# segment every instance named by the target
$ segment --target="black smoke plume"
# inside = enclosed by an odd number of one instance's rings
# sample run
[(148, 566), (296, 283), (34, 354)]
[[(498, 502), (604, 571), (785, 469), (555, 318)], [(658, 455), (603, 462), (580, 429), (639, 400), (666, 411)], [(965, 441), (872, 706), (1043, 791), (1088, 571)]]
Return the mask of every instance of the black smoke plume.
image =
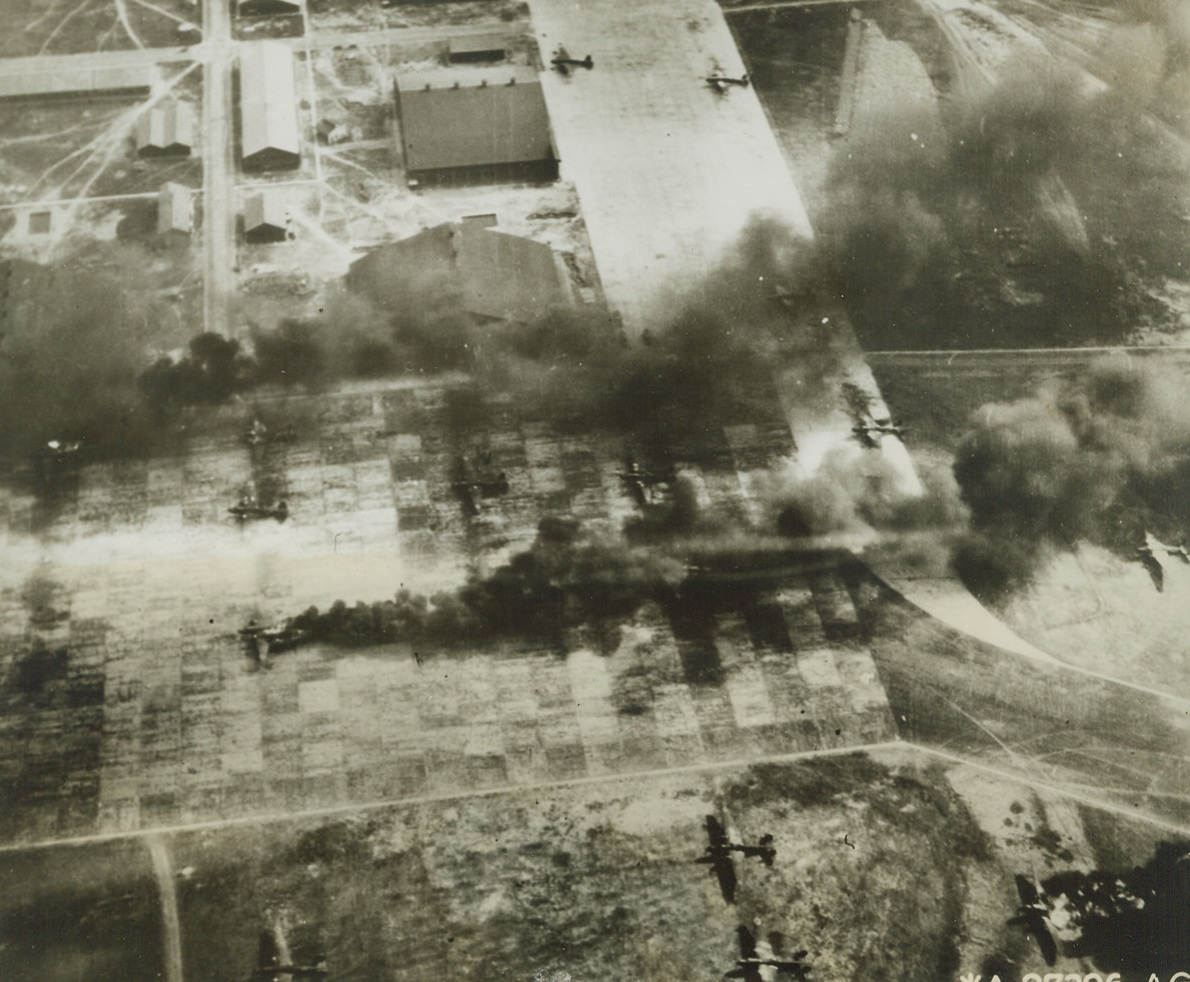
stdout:
[(750, 225), (722, 266), (690, 291), (685, 302), (668, 322), (655, 324), (631, 342), (606, 314), (566, 309), (549, 311), (532, 323), (496, 330), (476, 353), (475, 375), (484, 393), (514, 392), (525, 414), (574, 424), (577, 428), (626, 435), (639, 445), (660, 452), (707, 443), (722, 426), (779, 414), (777, 393), (772, 381), (774, 360), (783, 352), (796, 351), (803, 384), (801, 399), (830, 399), (824, 380), (837, 365), (837, 357), (824, 346), (813, 349), (809, 323), (823, 301), (818, 289), (820, 265), (813, 245), (777, 223), (758, 219)]
[(1121, 341), (1144, 319), (1170, 316), (1141, 286), (1158, 274), (1176, 275), (1190, 256), (1177, 214), (1189, 172), (1183, 155), (1154, 125), (1149, 114), (1182, 119), (1186, 110), (1174, 108), (1167, 90), (1186, 98), (1184, 40), (1173, 25), (1186, 19), (1172, 14), (1162, 22), (1122, 27), (1098, 58), (1109, 85), (1098, 90), (1079, 70), (1057, 58), (1017, 57), (1002, 68), (997, 83), (956, 88), (930, 119), (919, 110), (894, 112), (860, 125), (831, 163), (819, 231), (823, 266), (846, 301), (865, 349), (982, 348)]
[(1190, 842), (1159, 843), (1152, 858), (1143, 866), (1126, 872), (1092, 871), (1067, 871), (1050, 876), (1041, 883), (1043, 895), (1068, 918), (1067, 940), (1062, 942), (1068, 956), (1088, 959), (1103, 973), (1121, 973), (1126, 978), (1168, 977), (1184, 969), (1190, 958)]
[(161, 357), (139, 376), (138, 382), (142, 395), (153, 409), (160, 410), (184, 406), (222, 403), (252, 385), (257, 369), (252, 359), (243, 352), (238, 341), (208, 332), (196, 336), (190, 341), (187, 352), (179, 358)]
[(340, 600), (324, 613), (313, 607), (290, 620), (289, 625), (315, 640), (348, 647), (400, 642), (454, 645), (496, 637), (515, 637), (557, 640), (566, 628), (626, 618), (648, 601), (662, 601), (673, 592), (683, 574), (682, 564), (658, 551), (632, 548), (619, 540), (596, 537), (571, 520), (548, 518), (541, 522), (533, 545), (487, 575), (474, 574), (459, 590), (426, 596), (402, 589), (393, 600), (349, 606)]

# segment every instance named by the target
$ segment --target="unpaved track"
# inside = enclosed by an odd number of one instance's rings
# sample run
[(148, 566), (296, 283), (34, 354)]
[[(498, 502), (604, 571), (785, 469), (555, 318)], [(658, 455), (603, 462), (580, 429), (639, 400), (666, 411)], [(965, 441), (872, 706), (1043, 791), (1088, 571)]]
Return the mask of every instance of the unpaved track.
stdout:
[(173, 873), (166, 845), (160, 835), (150, 835), (146, 839), (159, 889), (163, 923), (164, 957), (166, 982), (182, 982), (183, 977), (180, 922)]

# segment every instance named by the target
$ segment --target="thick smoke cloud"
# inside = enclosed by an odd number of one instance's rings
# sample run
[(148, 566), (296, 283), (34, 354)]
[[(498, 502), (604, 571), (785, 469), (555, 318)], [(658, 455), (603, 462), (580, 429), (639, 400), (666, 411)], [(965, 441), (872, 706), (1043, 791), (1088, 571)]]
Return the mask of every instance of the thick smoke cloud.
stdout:
[(1040, 883), (1042, 894), (1056, 909), (1066, 915), (1071, 929), (1062, 940), (1065, 954), (1087, 960), (1104, 973), (1119, 973), (1128, 978), (1175, 977), (1190, 957), (1190, 938), (1185, 929), (1187, 906), (1190, 900), (1190, 842), (1158, 842), (1152, 858), (1143, 866), (1129, 870), (1070, 870), (1053, 873)]
[(435, 284), (429, 283), (399, 313), (384, 312), (366, 299), (342, 289), (332, 293), (321, 316), (312, 319), (284, 321), (274, 329), (253, 329), (251, 337), (260, 383), (297, 384), (311, 389), (340, 379), (438, 373), (471, 368), (483, 331), (456, 305), (444, 302)]
[[(805, 343), (804, 330), (775, 299), (778, 290), (808, 311), (815, 302), (817, 259), (812, 246), (777, 224), (758, 220), (745, 232), (726, 264), (696, 287), (670, 323), (655, 325), (631, 345), (606, 315), (572, 310), (549, 311), (532, 324), (493, 332), (476, 354), (475, 370), (481, 389), (488, 392), (514, 391), (526, 412), (555, 420), (573, 420), (583, 428), (631, 435), (647, 446), (671, 446), (705, 439), (715, 428), (738, 419), (752, 418), (777, 403), (771, 383), (773, 358), (782, 348)], [(807, 397), (834, 362), (828, 351), (804, 358)]]
[(966, 532), (968, 515), (950, 470), (934, 466), (918, 467), (922, 488), (907, 488), (904, 476), (882, 455), (843, 445), (830, 450), (812, 476), (801, 475), (794, 463), (772, 469), (758, 489), (764, 509), (762, 532), (773, 529), (795, 548), (819, 541), (835, 542), (856, 550), (883, 569), (896, 570), (899, 575), (933, 577), (949, 575), (954, 548)]
[(1017, 56), (1004, 65), (997, 85), (959, 99), (951, 114), (947, 168), (969, 193), (1020, 194), (1023, 189), (1025, 204), (1034, 192), (1027, 182), (1050, 173), (1078, 152), (1086, 140), (1094, 137), (1096, 98), (1088, 92), (1077, 70), (1063, 63), (1034, 56)]
[(1058, 59), (1018, 56), (1002, 67), (997, 84), (956, 86), (933, 118), (919, 110), (897, 110), (860, 126), (832, 162), (820, 230), (822, 263), (848, 304), (865, 348), (985, 347), (1120, 341), (1145, 317), (1164, 314), (1137, 285), (1149, 274), (1186, 258), (1183, 231), (1169, 210), (1190, 177), (1186, 165), (1150, 121), (1151, 114), (1173, 123), (1185, 120), (1190, 91), (1184, 10), (1180, 7), (1116, 29), (1097, 58), (1109, 87), (1097, 88), (1078, 69)]
[(971, 533), (956, 556), (960, 570), (976, 592), (995, 594), (1028, 580), (1049, 548), (1070, 548), (1084, 540), (1107, 546), (1127, 556), (1135, 551), (1146, 528), (1179, 542), (1190, 522), (1190, 409), (1183, 395), (1184, 381), (1172, 371), (1114, 361), (1100, 363), (1078, 378), (1046, 385), (1028, 399), (984, 406), (971, 417), (971, 430), (957, 451), (954, 471), (963, 499), (971, 511)]
[(0, 454), (13, 458), (44, 446), (48, 440), (85, 438), (97, 447), (110, 449), (139, 446), (149, 425), (138, 396), (136, 380), (143, 363), (148, 326), (147, 313), (110, 278), (75, 272), (64, 285), (46, 268), (16, 262), (10, 276), (31, 281), (36, 303), (26, 299), (9, 312), (0, 334)]
[(255, 369), (253, 362), (242, 350), (239, 342), (213, 333), (203, 333), (192, 339), (185, 354), (178, 358), (162, 357), (141, 374), (138, 381), (141, 394), (154, 410), (166, 410), (182, 406), (221, 403), (251, 385)]

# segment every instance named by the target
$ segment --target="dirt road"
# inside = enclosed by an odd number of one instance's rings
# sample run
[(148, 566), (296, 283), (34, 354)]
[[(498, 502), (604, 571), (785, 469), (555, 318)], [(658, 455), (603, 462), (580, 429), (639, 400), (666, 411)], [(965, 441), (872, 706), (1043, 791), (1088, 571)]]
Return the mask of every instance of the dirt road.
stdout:
[(175, 885), (169, 857), (165, 843), (160, 836), (154, 835), (146, 839), (159, 889), (162, 912), (166, 976), (166, 982), (182, 982), (183, 976), (182, 961), (181, 932)]

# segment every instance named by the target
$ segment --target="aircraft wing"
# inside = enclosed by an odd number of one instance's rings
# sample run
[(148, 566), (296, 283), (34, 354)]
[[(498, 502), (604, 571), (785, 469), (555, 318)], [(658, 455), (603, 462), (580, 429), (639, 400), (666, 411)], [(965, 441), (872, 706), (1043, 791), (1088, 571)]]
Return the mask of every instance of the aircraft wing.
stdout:
[(1158, 558), (1149, 551), (1143, 549), (1138, 556), (1140, 562), (1144, 565), (1150, 576), (1154, 585), (1158, 592), (1163, 592), (1164, 586), (1164, 567)]
[(1040, 950), (1046, 962), (1047, 966), (1053, 966), (1056, 961), (1058, 952), (1056, 942), (1049, 930), (1042, 924), (1038, 923), (1037, 928), (1033, 933), (1038, 942)]
[(696, 863), (708, 865), (718, 882), (723, 899), (728, 904), (733, 904), (738, 883), (731, 857), (727, 852), (708, 849), (704, 855), (695, 860)]
[(1033, 882), (1021, 874), (1017, 874), (1014, 879), (1021, 902), (1020, 913), (1009, 921), (1010, 924), (1019, 924), (1026, 927), (1037, 940), (1040, 950), (1048, 966), (1054, 965), (1057, 957), (1057, 947), (1056, 942), (1046, 925), (1040, 909), (1043, 905), (1037, 889)]
[(705, 816), (705, 824), (709, 843), (712, 848), (723, 848), (728, 844), (726, 832), (722, 824), (712, 815)]
[(1020, 914), (1010, 919), (1008, 924), (1023, 926), (1037, 941), (1041, 952), (1048, 966), (1054, 966), (1057, 956), (1057, 945), (1040, 912), (1033, 910), (1025, 910)]
[(1026, 908), (1033, 908), (1042, 901), (1034, 883), (1022, 874), (1015, 875), (1015, 884), (1022, 906)]

